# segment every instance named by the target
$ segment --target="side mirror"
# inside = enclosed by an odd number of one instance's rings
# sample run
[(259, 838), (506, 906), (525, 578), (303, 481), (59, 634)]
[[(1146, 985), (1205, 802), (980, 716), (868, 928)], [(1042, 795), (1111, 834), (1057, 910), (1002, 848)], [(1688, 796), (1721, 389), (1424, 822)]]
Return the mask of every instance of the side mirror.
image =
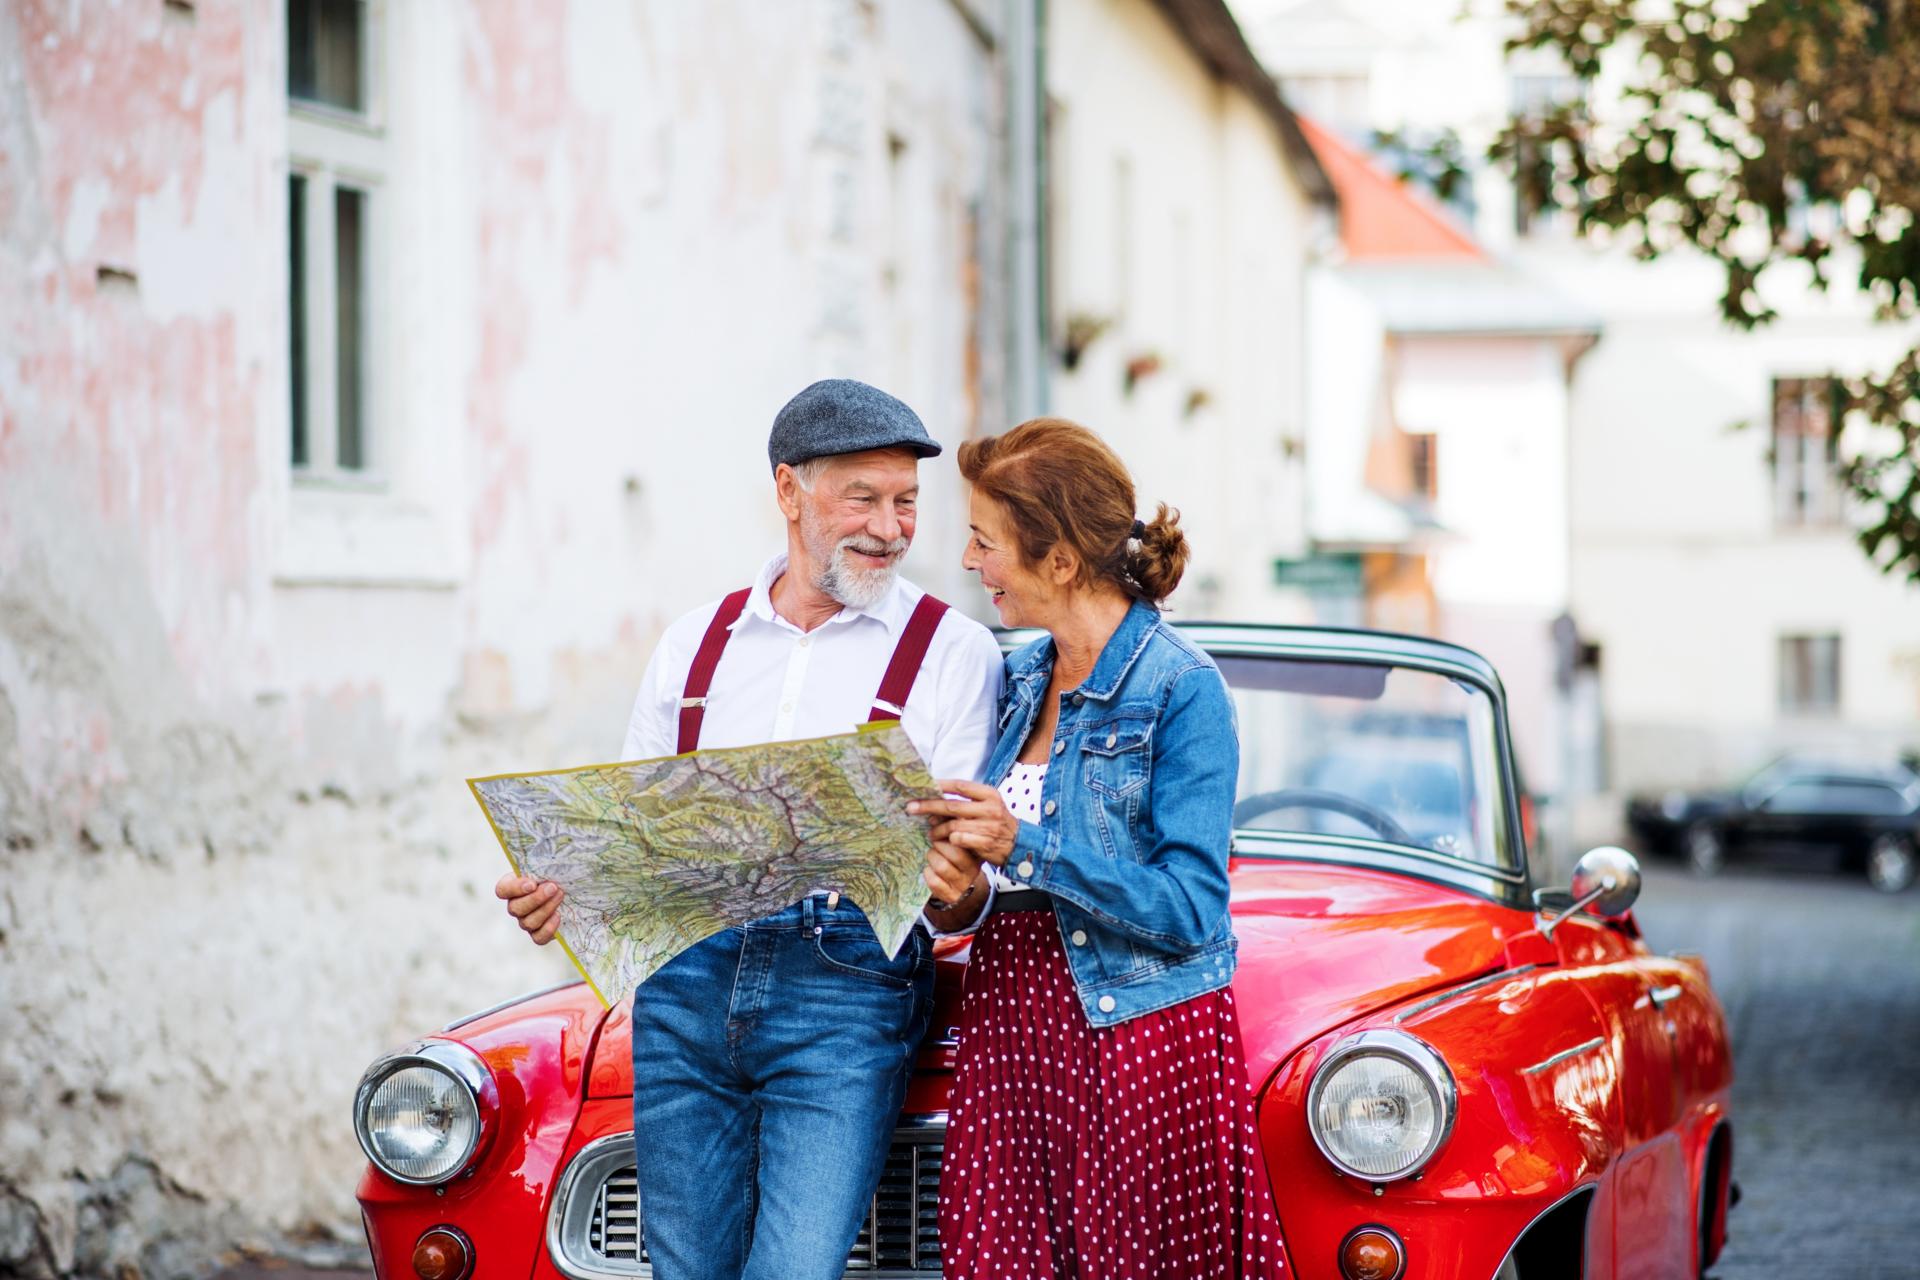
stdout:
[(1626, 914), (1636, 902), (1642, 887), (1641, 871), (1636, 858), (1627, 850), (1613, 846), (1601, 846), (1588, 851), (1577, 863), (1572, 876), (1572, 892), (1576, 902), (1588, 905), (1595, 914), (1616, 919)]
[(1642, 884), (1640, 868), (1636, 858), (1626, 850), (1612, 846), (1602, 846), (1590, 850), (1580, 858), (1574, 869), (1569, 903), (1541, 926), (1541, 934), (1550, 939), (1556, 926), (1582, 908), (1590, 908), (1594, 914), (1610, 918), (1617, 918), (1626, 914), (1637, 900)]

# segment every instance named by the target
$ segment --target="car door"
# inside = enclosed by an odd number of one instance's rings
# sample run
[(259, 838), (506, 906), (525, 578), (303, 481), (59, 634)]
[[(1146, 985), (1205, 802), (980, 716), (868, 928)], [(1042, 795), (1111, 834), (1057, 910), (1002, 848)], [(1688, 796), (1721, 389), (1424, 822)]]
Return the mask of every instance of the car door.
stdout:
[(1744, 849), (1755, 852), (1831, 848), (1835, 840), (1832, 780), (1823, 776), (1802, 776), (1789, 779), (1766, 794), (1746, 811), (1738, 828), (1738, 842)]
[(1865, 849), (1877, 835), (1902, 826), (1901, 819), (1911, 814), (1912, 805), (1904, 791), (1885, 780), (1871, 777), (1842, 777), (1832, 779), (1829, 791), (1831, 838), (1840, 848), (1856, 853)]
[(1687, 1155), (1677, 1127), (1685, 1094), (1673, 1027), (1665, 1009), (1676, 993), (1675, 978), (1662, 967), (1678, 963), (1652, 956), (1615, 928), (1577, 917), (1566, 921), (1554, 934), (1563, 965), (1580, 971), (1580, 982), (1606, 1025), (1619, 1062), (1621, 1114), (1620, 1148), (1608, 1177), (1606, 1203), (1609, 1207), (1616, 1280), (1677, 1280), (1689, 1276), (1694, 1222)]

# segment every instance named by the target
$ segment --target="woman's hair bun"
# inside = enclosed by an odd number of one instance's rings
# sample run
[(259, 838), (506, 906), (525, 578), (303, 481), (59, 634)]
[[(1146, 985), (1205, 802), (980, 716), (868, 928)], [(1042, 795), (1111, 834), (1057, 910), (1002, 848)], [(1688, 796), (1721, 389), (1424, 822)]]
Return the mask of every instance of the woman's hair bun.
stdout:
[(1140, 546), (1133, 554), (1128, 567), (1144, 598), (1158, 602), (1171, 595), (1181, 580), (1189, 557), (1189, 546), (1185, 535), (1179, 526), (1180, 512), (1161, 502), (1153, 519), (1144, 523), (1144, 531), (1139, 537)]

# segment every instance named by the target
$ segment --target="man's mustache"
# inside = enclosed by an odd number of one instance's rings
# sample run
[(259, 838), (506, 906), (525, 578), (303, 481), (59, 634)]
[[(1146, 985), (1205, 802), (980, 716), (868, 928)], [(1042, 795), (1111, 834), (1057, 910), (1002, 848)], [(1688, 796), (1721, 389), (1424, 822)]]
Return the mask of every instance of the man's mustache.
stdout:
[(841, 539), (839, 545), (840, 549), (848, 549), (870, 556), (897, 556), (905, 553), (910, 545), (909, 540), (903, 537), (887, 542), (863, 538), (856, 535)]

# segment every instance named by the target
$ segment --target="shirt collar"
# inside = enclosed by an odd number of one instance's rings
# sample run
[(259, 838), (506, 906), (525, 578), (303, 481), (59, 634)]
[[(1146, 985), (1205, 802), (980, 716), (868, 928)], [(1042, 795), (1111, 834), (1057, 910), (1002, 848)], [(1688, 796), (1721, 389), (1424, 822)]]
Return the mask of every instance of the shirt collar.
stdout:
[[(896, 573), (892, 586), (876, 603), (864, 609), (844, 607), (823, 625), (829, 626), (856, 622), (864, 618), (879, 622), (891, 636), (897, 635), (904, 626), (923, 592)], [(748, 616), (788, 630), (797, 630), (794, 624), (778, 616), (771, 602), (771, 589), (788, 567), (788, 556), (781, 552), (765, 563), (751, 589), (744, 611), (732, 627), (738, 627)]]

